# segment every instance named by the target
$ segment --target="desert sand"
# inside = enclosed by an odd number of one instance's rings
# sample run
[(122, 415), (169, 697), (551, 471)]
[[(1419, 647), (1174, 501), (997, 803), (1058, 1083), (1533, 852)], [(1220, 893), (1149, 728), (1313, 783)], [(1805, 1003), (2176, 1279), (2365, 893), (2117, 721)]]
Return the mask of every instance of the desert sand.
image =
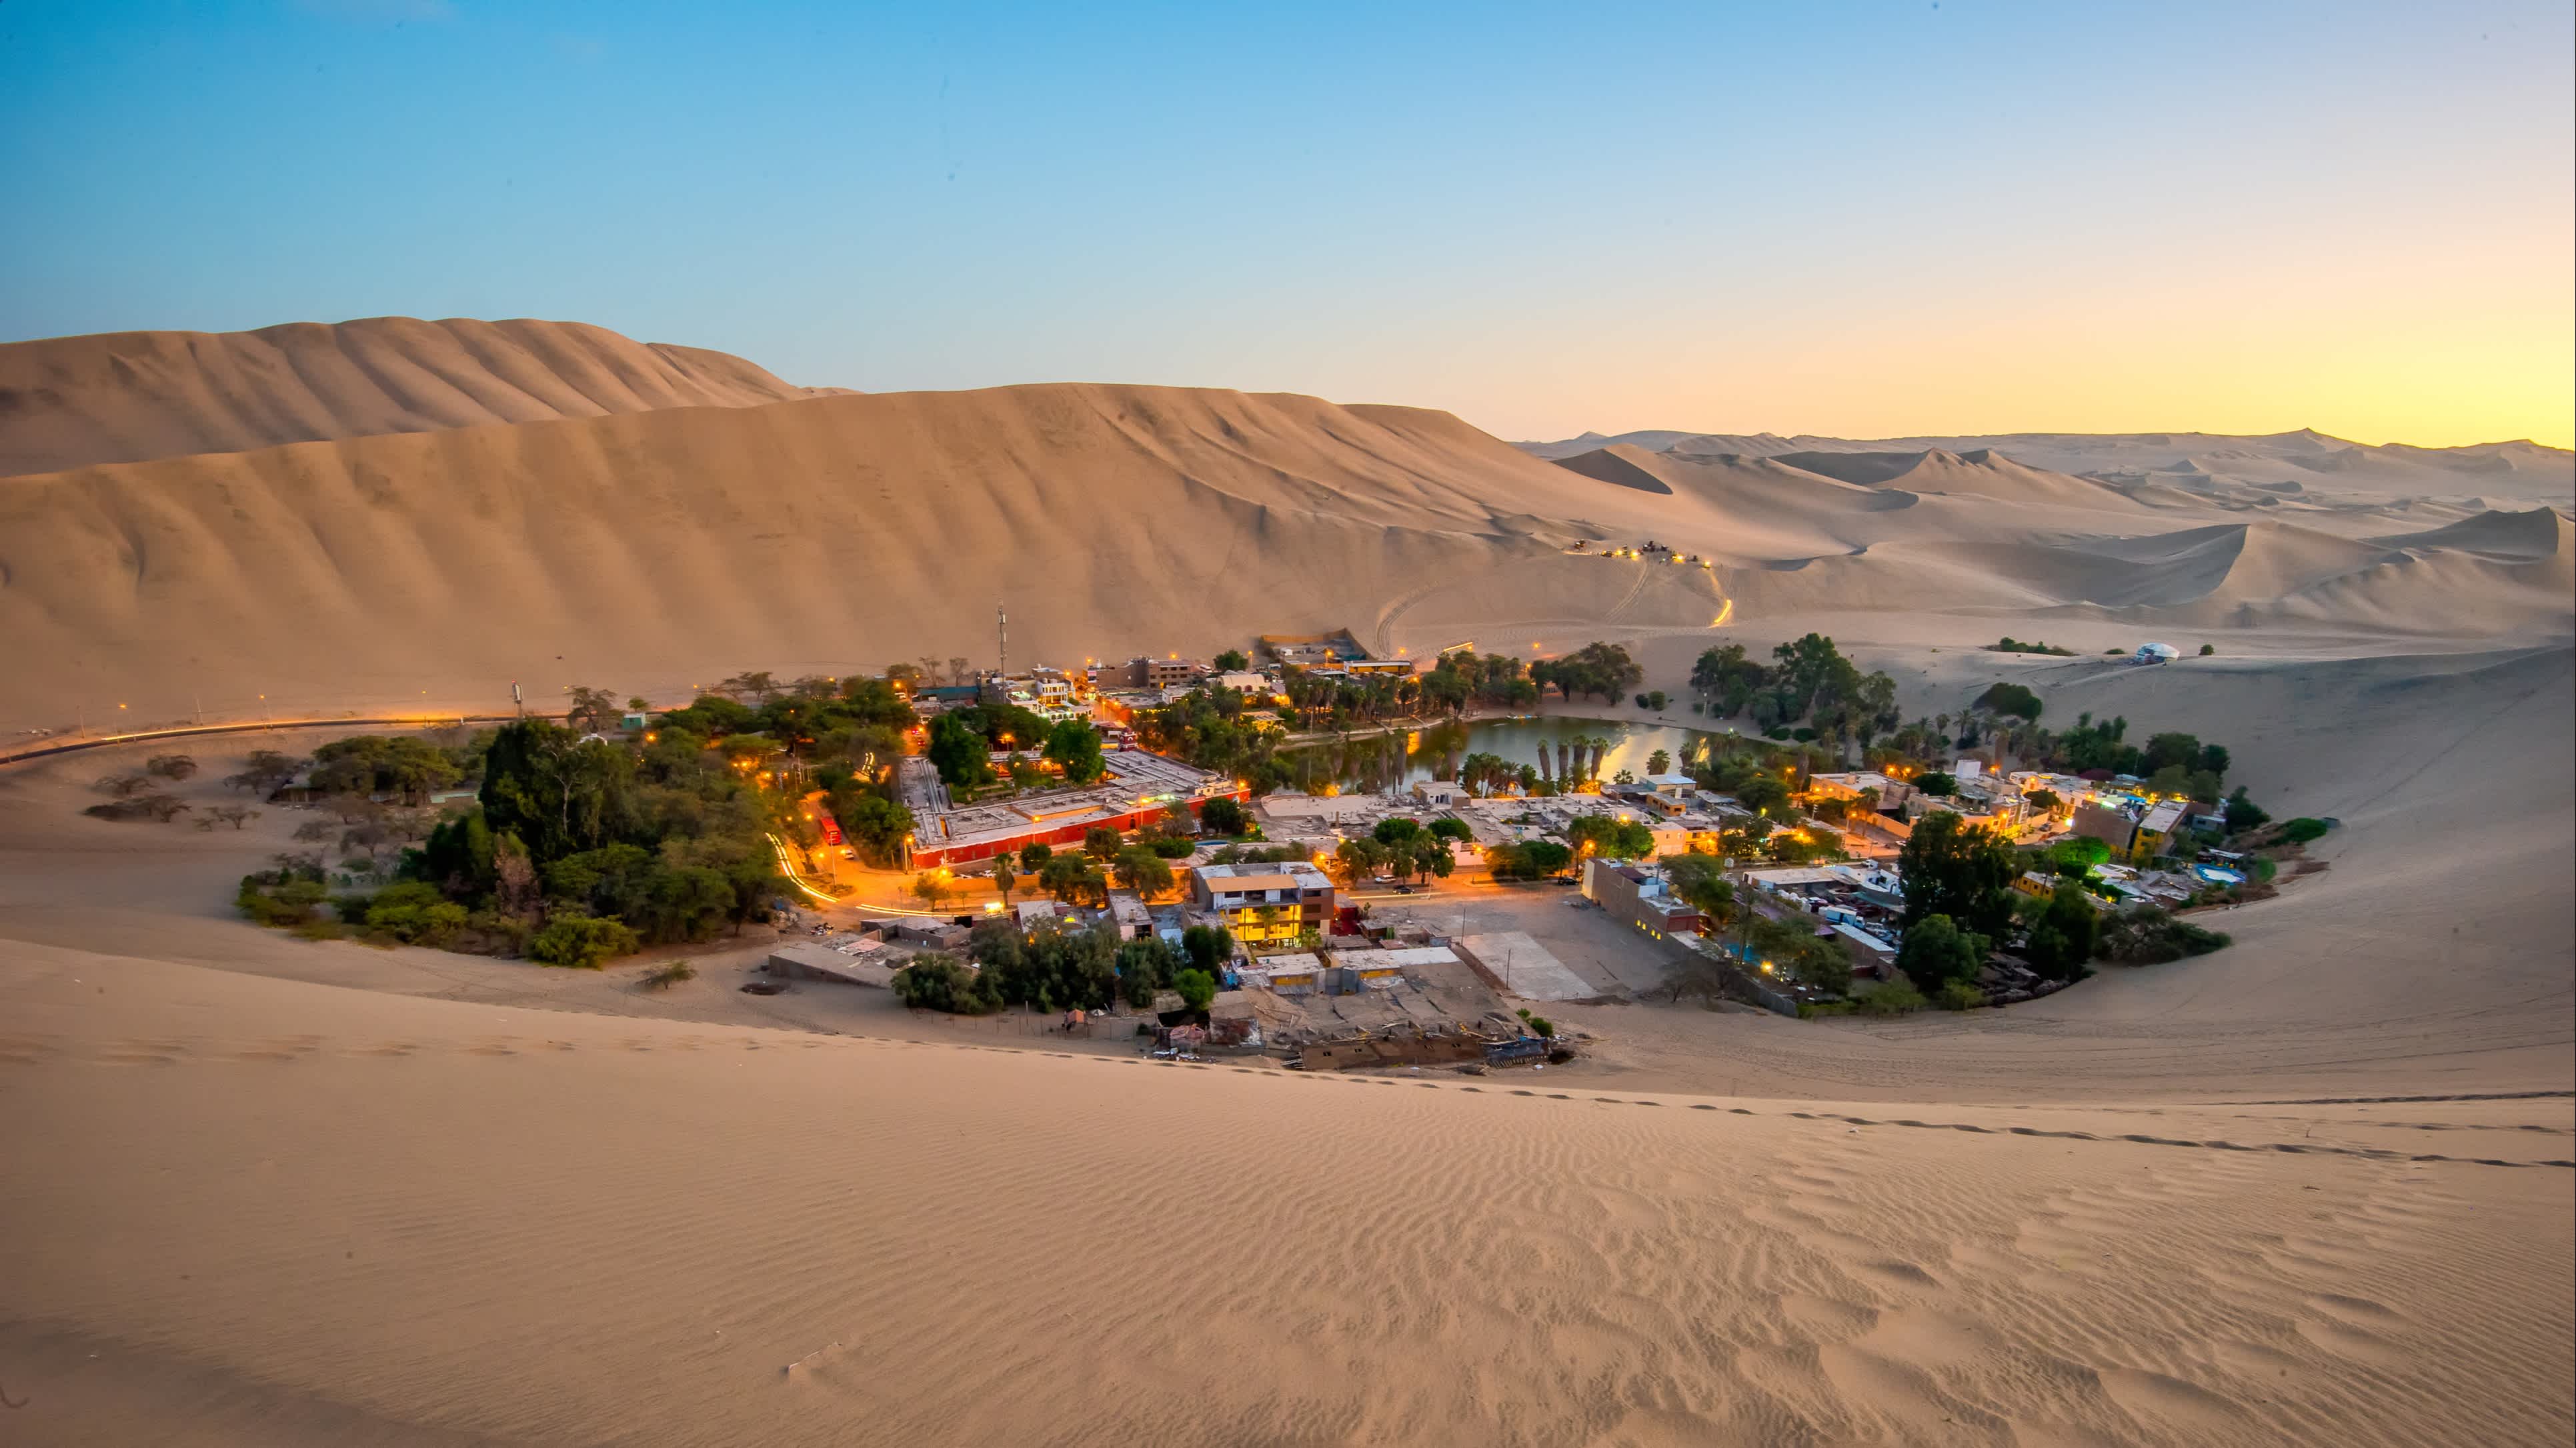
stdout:
[[(2559, 509), (2495, 485), (2564, 463), (2518, 453), (2447, 492), (2121, 479), (2136, 439), (1715, 447), (1608, 438), (1543, 459), (1435, 412), (1184, 389), (1059, 385), (949, 395), (698, 397), (578, 414), (368, 427), (220, 453), (138, 427), (131, 457), (0, 426), (0, 439), (61, 466), (0, 481), (0, 612), (11, 731), (126, 718), (495, 706), (511, 677), (669, 696), (739, 668), (835, 673), (926, 653), (981, 657), (996, 592), (1010, 602), (1014, 659), (1227, 647), (1257, 634), (1349, 625), (1377, 648), (1551, 651), (1616, 638), (1677, 696), (1699, 649), (1824, 629), (1928, 714), (2008, 677), (2041, 691), (2052, 722), (2085, 709), (2218, 738), (2274, 812), (2335, 816), (2320, 872), (2221, 920), (2235, 946), (1997, 1012), (1816, 1024), (1639, 1002), (1562, 1011), (1601, 1045), (1574, 1067), (1485, 1079), (1304, 1077), (1249, 1063), (1195, 1069), (964, 1031), (887, 1006), (740, 996), (723, 970), (657, 995), (635, 977), (279, 938), (227, 917), (231, 881), (287, 843), (291, 812), (212, 832), (81, 819), (87, 781), (147, 745), (0, 767), (0, 1083), (16, 1130), (0, 1183), (0, 1427), (31, 1442), (2552, 1443), (2576, 1428), (2576, 975), (2566, 891), (2576, 867), (2576, 550)], [(1654, 537), (1713, 566), (1614, 562), (1565, 550)], [(2145, 636), (2220, 652), (2149, 671), (2099, 657)], [(216, 387), (138, 386), (131, 416), (175, 417)], [(200, 743), (205, 799), (239, 752), (327, 733)], [(2072, 659), (1981, 652), (1999, 633), (2067, 643)], [(116, 338), (24, 346), (116, 358)]]

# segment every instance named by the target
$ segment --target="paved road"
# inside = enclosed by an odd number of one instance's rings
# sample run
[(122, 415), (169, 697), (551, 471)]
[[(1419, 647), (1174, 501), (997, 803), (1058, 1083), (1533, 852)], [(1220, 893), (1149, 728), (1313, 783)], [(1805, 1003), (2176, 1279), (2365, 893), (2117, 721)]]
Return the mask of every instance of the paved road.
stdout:
[[(0, 766), (126, 743), (244, 733), (342, 727), (348, 728), (397, 725), (440, 727), (458, 724), (509, 722), (515, 715), (421, 717), (411, 716), (270, 720), (186, 726), (58, 741), (0, 754)], [(531, 717), (560, 718), (551, 714)]]

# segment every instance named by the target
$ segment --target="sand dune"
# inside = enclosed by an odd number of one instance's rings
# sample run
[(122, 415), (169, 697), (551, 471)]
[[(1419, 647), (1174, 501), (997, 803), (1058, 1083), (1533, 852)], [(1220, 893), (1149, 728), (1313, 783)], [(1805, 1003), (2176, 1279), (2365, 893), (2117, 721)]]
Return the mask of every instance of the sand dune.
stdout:
[(2434, 530), (2383, 537), (2375, 541), (2390, 547), (2451, 549), (2525, 560), (2568, 556), (2571, 551), (2571, 523), (2566, 517), (2548, 508), (2519, 511), (2486, 511)]
[(1706, 572), (1616, 573), (1558, 550), (1586, 530), (1587, 495), (1619, 492), (1536, 461), (1443, 415), (1398, 408), (1342, 409), (1313, 399), (1155, 388), (1044, 386), (971, 393), (858, 396), (361, 438), (19, 478), (0, 485), (0, 622), (22, 666), (6, 709), (13, 727), (60, 725), (123, 703), (134, 718), (287, 707), (398, 703), (488, 707), (518, 678), (545, 695), (572, 681), (678, 692), (746, 665), (834, 674), (929, 652), (992, 659), (992, 608), (1009, 604), (1016, 657), (1080, 660), (1170, 647), (1215, 652), (1257, 632), (1359, 627), (1410, 609), (1469, 616), (1516, 595), (1570, 620), (1704, 626), (1721, 604)]
[(0, 476), (209, 452), (235, 452), (285, 443), (692, 406), (744, 406), (810, 395), (740, 358), (695, 348), (637, 343), (603, 328), (574, 323), (376, 318), (330, 325), (294, 324), (238, 333), (134, 332), (0, 344)]
[[(1, 1174), (15, 1227), (0, 1238), (16, 1430), (63, 1445), (160, 1439), (178, 1421), (196, 1442), (1356, 1442), (1675, 1445), (1716, 1441), (2479, 1444), (2547, 1442), (2565, 1430), (2565, 1305), (2529, 1287), (2568, 1273), (2564, 1168), (2479, 1166), (2351, 1140), (2369, 1114), (2348, 1106), (2140, 1115), (1707, 1101), (1615, 1089), (1301, 1078), (540, 1012), (390, 997), (57, 950), (25, 949), (0, 964), (13, 1029), (1, 1068), (21, 1131)], [(2464, 1150), (2525, 1160), (2566, 1150), (2556, 1124)]]
[(2099, 484), (2031, 468), (1986, 448), (1962, 454), (1935, 448), (1916, 453), (1806, 452), (1776, 454), (1779, 462), (1857, 485), (1876, 487), (1900, 485), (1912, 491), (1974, 494), (2010, 502), (2118, 510), (2133, 509), (2133, 501)]
[(2194, 433), (2076, 434), (2043, 433), (1908, 437), (1869, 441), (1800, 435), (1699, 433), (1668, 429), (1517, 444), (1537, 457), (1564, 458), (1616, 442), (1670, 454), (1729, 453), (1752, 455), (1918, 453), (1932, 449), (1958, 455), (1993, 449), (2035, 469), (2133, 486), (2153, 479), (2198, 476), (2226, 486), (2317, 484), (2390, 496), (2484, 494), (2531, 501), (2576, 502), (2576, 453), (2521, 440), (2443, 448), (2363, 445), (2304, 429), (2284, 434), (2241, 436)]

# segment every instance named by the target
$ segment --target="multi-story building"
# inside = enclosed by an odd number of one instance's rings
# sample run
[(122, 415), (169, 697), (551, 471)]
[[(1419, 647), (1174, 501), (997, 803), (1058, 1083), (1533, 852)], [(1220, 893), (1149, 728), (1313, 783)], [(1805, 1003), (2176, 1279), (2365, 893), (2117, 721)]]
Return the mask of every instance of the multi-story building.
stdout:
[(1309, 862), (1296, 861), (1281, 864), (1201, 865), (1191, 871), (1191, 901), (1197, 909), (1225, 926), (1238, 939), (1250, 944), (1296, 939), (1310, 929), (1320, 934), (1334, 917), (1334, 886), (1329, 876)]
[(1586, 859), (1581, 889), (1585, 897), (1600, 905), (1612, 918), (1631, 925), (1660, 940), (1682, 933), (1706, 933), (1707, 918), (1697, 909), (1674, 896), (1660, 873), (1628, 863), (1592, 857)]

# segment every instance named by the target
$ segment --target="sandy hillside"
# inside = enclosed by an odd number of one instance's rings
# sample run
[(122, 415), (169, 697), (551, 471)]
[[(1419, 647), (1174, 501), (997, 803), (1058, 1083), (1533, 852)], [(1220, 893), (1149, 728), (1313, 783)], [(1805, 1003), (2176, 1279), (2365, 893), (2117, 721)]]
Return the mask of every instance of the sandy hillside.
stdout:
[(21, 1129), (5, 1172), (10, 1306), (0, 1324), (19, 1430), (47, 1443), (131, 1443), (183, 1423), (196, 1443), (706, 1442), (2131, 1443), (2541, 1444), (2566, 1435), (2567, 1295), (2532, 1289), (2568, 1277), (2567, 1167), (2525, 1164), (2568, 1154), (2564, 1105), (2519, 1130), (2404, 1133), (2399, 1149), (2369, 1143), (2366, 1107), (2280, 1105), (2257, 1112), (1920, 1109), (1700, 1099), (1551, 1083), (1355, 1080), (630, 1021), (392, 997), (28, 946), (0, 961), (11, 1022), (0, 1065)]
[(1560, 555), (1598, 485), (1528, 457), (1442, 414), (1186, 389), (1055, 385), (972, 392), (870, 395), (381, 436), (0, 480), (0, 628), (24, 672), (0, 710), (6, 728), (56, 727), (126, 709), (134, 719), (284, 709), (403, 704), (490, 708), (517, 678), (544, 695), (572, 682), (677, 694), (745, 667), (835, 674), (926, 654), (993, 660), (993, 607), (1008, 604), (1015, 661), (1126, 657), (1147, 649), (1215, 652), (1259, 634), (1351, 627), (1382, 636), (1381, 617), (1426, 606), (1443, 618), (1510, 616), (1531, 599), (1572, 626), (1608, 618), (1669, 627), (1706, 624), (1723, 604), (1715, 581), (1696, 569), (1647, 578)]
[(743, 406), (809, 395), (742, 358), (696, 348), (639, 343), (594, 325), (550, 321), (378, 318), (332, 324), (292, 324), (239, 333), (141, 332), (90, 335), (0, 345), (0, 476), (197, 453), (242, 451), (284, 443), (695, 406)]

